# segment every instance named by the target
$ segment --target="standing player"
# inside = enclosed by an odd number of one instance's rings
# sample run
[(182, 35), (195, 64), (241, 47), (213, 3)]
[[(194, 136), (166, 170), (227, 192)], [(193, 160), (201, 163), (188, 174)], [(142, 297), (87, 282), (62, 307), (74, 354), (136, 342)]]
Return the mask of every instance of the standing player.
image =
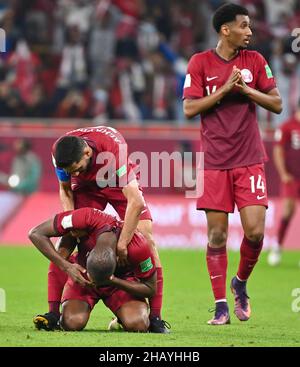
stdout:
[(252, 33), (247, 9), (234, 4), (226, 4), (217, 9), (213, 17), (213, 25), (220, 38), (216, 48), (194, 55), (189, 62), (184, 88), (184, 113), (189, 119), (201, 113), (201, 152), (204, 152), (204, 195), (198, 199), (197, 210), (205, 210), (208, 228), (208, 242), (206, 259), (216, 306), (214, 318), (207, 323), (214, 325), (222, 325), (230, 322), (229, 312), (226, 295), (226, 283), (227, 261), (226, 245), (228, 230), (228, 213), (233, 212), (235, 203), (239, 209), (244, 235), (240, 251), (240, 261), (237, 274), (231, 281), (231, 289), (235, 298), (235, 314), (242, 322), (250, 318), (250, 306), (246, 290), (247, 281), (257, 261), (263, 245), (265, 215), (267, 204), (267, 195), (264, 169), (265, 153), (258, 127), (255, 108), (255, 103), (275, 113), (281, 113), (281, 99), (271, 70), (264, 58), (258, 52), (245, 50), (249, 43)]
[(275, 137), (277, 141), (274, 147), (274, 162), (281, 179), (281, 190), (283, 210), (281, 219), (278, 230), (278, 242), (275, 248), (271, 250), (268, 256), (268, 261), (269, 265), (274, 266), (279, 265), (281, 261), (281, 251), (283, 246), (283, 242), (290, 222), (294, 215), (296, 209), (297, 201), (300, 197), (300, 100), (295, 115), (282, 124), (276, 133)]
[[(113, 217), (93, 208), (82, 208), (76, 210), (60, 213), (53, 218), (37, 226), (30, 231), (29, 237), (39, 251), (69, 276), (64, 287), (62, 298), (62, 308), (61, 325), (64, 330), (82, 330), (87, 323), (91, 311), (98, 300), (102, 299), (106, 306), (112, 310), (118, 318), (126, 331), (148, 331), (149, 323), (147, 303), (144, 298), (153, 296), (156, 291), (156, 269), (151, 251), (145, 238), (140, 233), (135, 232), (128, 247), (128, 266), (117, 268), (116, 251), (117, 240), (120, 235), (122, 224)], [(66, 235), (71, 232), (79, 239), (77, 259), (73, 264), (68, 261), (55, 250), (50, 239), (54, 237)], [(36, 317), (34, 321), (37, 327), (49, 330), (54, 329), (56, 325), (52, 325), (41, 317)], [(91, 280), (93, 281), (96, 287), (92, 287)], [(86, 275), (86, 269), (90, 272)]]
[[(84, 207), (91, 207), (103, 210), (109, 202), (115, 209), (124, 223), (117, 247), (119, 263), (126, 263), (127, 253), (127, 247), (131, 240), (136, 228), (145, 236), (152, 249), (157, 269), (157, 293), (150, 301), (150, 331), (160, 333), (167, 333), (168, 331), (161, 316), (163, 285), (163, 278), (162, 269), (158, 253), (152, 234), (152, 221), (150, 212), (145, 203), (143, 195), (134, 173), (134, 165), (127, 159), (127, 144), (122, 135), (115, 129), (108, 127), (98, 126), (100, 127), (82, 128), (69, 132), (54, 143), (52, 154), (57, 176), (59, 181), (59, 192), (62, 205), (65, 211)], [(58, 319), (61, 292), (62, 288), (59, 284), (59, 269), (50, 263), (48, 282), (50, 318), (55, 314)], [(48, 312), (44, 317), (49, 317)]]

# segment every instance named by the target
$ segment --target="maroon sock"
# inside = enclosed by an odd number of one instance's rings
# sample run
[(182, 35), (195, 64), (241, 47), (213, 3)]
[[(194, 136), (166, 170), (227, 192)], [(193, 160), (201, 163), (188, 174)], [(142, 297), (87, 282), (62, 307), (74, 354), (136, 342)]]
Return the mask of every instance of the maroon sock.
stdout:
[(238, 270), (237, 275), (239, 279), (239, 280), (246, 281), (249, 277), (257, 261), (263, 246), (263, 238), (261, 241), (257, 242), (253, 242), (249, 240), (244, 236), (240, 249), (240, 261)]
[(163, 293), (163, 275), (162, 268), (157, 268), (157, 291), (155, 295), (151, 298), (149, 299), (150, 309), (150, 317), (157, 317), (161, 318), (162, 301)]
[(227, 263), (227, 257), (226, 246), (219, 248), (211, 248), (208, 243), (207, 248), (206, 258), (207, 266), (210, 278), (215, 301), (226, 300), (226, 285)]
[(59, 314), (60, 312), (60, 306), (63, 289), (68, 277), (68, 275), (51, 262), (49, 266), (48, 275), (48, 298), (49, 312), (54, 312)]
[(278, 243), (282, 248), (284, 238), (286, 234), (290, 221), (290, 218), (282, 218), (279, 226), (278, 233)]

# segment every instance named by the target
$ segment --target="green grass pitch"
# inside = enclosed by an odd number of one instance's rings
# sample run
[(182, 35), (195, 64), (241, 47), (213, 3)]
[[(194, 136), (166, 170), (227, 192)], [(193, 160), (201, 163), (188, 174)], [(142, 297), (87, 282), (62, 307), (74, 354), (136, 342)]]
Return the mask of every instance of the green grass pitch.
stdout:
[[(148, 334), (137, 334), (121, 332), (107, 332), (106, 329), (112, 315), (100, 301), (94, 309), (86, 329), (80, 332), (48, 332), (35, 330), (32, 321), (33, 315), (47, 311), (46, 284), (48, 262), (35, 248), (0, 247), (0, 287), (6, 291), (6, 312), (0, 312), (0, 346), (136, 346), (300, 346), (300, 312), (293, 312), (292, 303), (300, 308), (300, 300), (292, 296), (293, 289), (300, 288), (300, 269), (298, 265), (300, 258), (300, 252), (284, 252), (282, 267), (270, 268), (266, 263), (266, 254), (262, 254), (260, 261), (249, 281), (248, 290), (252, 307), (252, 316), (249, 321), (243, 323), (237, 320), (233, 314), (233, 297), (228, 290), (228, 297), (231, 315), (231, 325), (221, 326), (210, 326), (205, 323), (212, 315), (207, 310), (213, 306), (213, 302), (205, 260), (204, 251), (180, 250), (160, 250), (161, 256), (164, 266), (164, 303), (163, 316), (172, 326), (172, 333), (168, 335)], [(229, 252), (228, 289), (230, 280), (237, 268), (239, 253)]]

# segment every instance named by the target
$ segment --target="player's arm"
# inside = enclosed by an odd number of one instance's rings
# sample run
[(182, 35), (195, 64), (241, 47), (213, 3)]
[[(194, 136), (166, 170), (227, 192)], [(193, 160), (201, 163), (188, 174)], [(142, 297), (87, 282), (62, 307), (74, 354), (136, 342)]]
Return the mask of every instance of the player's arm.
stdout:
[(292, 175), (287, 171), (285, 162), (285, 158), (284, 149), (282, 145), (277, 144), (274, 146), (273, 153), (273, 157), (275, 166), (280, 176), (282, 182), (287, 183), (293, 180), (294, 179)]
[(65, 259), (68, 259), (74, 250), (77, 244), (76, 238), (70, 235), (72, 234), (68, 234), (61, 237), (56, 241), (55, 246), (56, 251)]
[(64, 211), (73, 210), (74, 208), (74, 204), (73, 193), (71, 189), (71, 185), (70, 181), (65, 182), (59, 181), (59, 195), (62, 206)]
[(91, 283), (80, 274), (87, 271), (78, 264), (72, 264), (65, 259), (60, 253), (56, 251), (50, 239), (52, 237), (57, 237), (61, 235), (56, 231), (54, 224), (54, 219), (49, 219), (51, 220), (46, 221), (30, 230), (28, 237), (38, 250), (47, 258), (65, 272), (76, 282), (84, 286)]
[(118, 260), (120, 265), (125, 264), (127, 257), (127, 247), (131, 240), (137, 227), (141, 213), (145, 207), (145, 202), (142, 194), (139, 188), (137, 180), (133, 180), (124, 187), (122, 191), (127, 200), (127, 205), (124, 219), (124, 223), (122, 229), (117, 245), (117, 254), (119, 258)]
[(240, 80), (238, 84), (237, 82), (237, 86), (243, 94), (244, 94), (254, 102), (266, 109), (279, 115), (282, 111), (282, 100), (278, 89), (274, 88), (267, 93), (264, 93), (260, 91), (250, 87), (241, 79)]
[(118, 278), (113, 275), (110, 279), (110, 285), (123, 290), (133, 295), (133, 296), (147, 298), (152, 297), (156, 292), (156, 286), (157, 280), (156, 271), (150, 278), (146, 279), (142, 279), (139, 281), (129, 281), (119, 278)]
[(225, 95), (229, 93), (240, 79), (241, 77), (240, 70), (234, 66), (231, 74), (226, 83), (222, 87), (218, 89), (213, 93), (207, 96), (200, 98), (191, 99), (187, 97), (183, 102), (183, 109), (185, 117), (189, 119), (199, 114), (203, 113), (207, 111), (216, 105)]
[(74, 208), (74, 204), (73, 193), (71, 187), (71, 176), (61, 168), (57, 168), (55, 160), (52, 156), (53, 163), (55, 167), (55, 172), (59, 182), (59, 195), (62, 206), (64, 211), (73, 210)]

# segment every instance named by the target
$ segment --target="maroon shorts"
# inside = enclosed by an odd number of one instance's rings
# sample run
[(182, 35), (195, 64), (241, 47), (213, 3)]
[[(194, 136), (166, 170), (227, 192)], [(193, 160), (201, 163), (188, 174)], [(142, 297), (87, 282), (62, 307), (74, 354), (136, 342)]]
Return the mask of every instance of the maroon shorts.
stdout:
[(296, 179), (288, 183), (282, 183), (281, 186), (281, 196), (284, 198), (291, 198), (295, 199), (300, 198), (300, 179)]
[(204, 191), (202, 196), (197, 201), (197, 209), (202, 210), (209, 209), (233, 213), (235, 204), (236, 204), (239, 210), (246, 206), (257, 205), (268, 206), (268, 202), (264, 166), (263, 164), (259, 164), (249, 166), (236, 168), (225, 170), (204, 170)]
[[(75, 209), (86, 207), (90, 207), (102, 210), (103, 211), (106, 207), (109, 202), (112, 205), (120, 217), (121, 220), (124, 220), (126, 210), (127, 206), (127, 200), (122, 191), (122, 188), (109, 188), (100, 189), (97, 187), (92, 187), (87, 188), (83, 187), (83, 188), (76, 189), (73, 193), (74, 197)], [(146, 205), (140, 216), (140, 220), (153, 220), (149, 209), (147, 205)]]
[[(68, 300), (80, 300), (85, 302), (89, 305), (91, 310), (93, 309), (97, 302), (101, 299), (108, 308), (115, 314), (122, 306), (130, 301), (140, 301), (147, 302), (142, 298), (138, 298), (130, 294), (125, 291), (118, 289), (114, 287), (107, 287), (96, 289), (87, 287), (83, 287), (76, 283), (69, 277), (65, 285), (63, 292), (61, 301), (62, 303)], [(138, 281), (138, 279), (133, 277), (128, 277), (124, 280), (133, 281)]]

